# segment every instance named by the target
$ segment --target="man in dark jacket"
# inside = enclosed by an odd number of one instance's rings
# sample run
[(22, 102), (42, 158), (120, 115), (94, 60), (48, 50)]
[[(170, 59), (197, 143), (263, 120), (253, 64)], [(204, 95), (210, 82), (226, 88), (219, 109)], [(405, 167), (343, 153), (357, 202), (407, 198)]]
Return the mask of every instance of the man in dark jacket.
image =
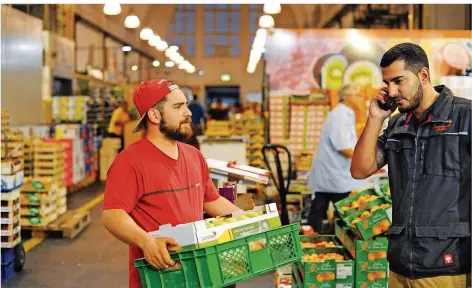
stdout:
[[(393, 219), (391, 229), (386, 233), (389, 238), (388, 257), (391, 273), (388, 287), (470, 287), (471, 257), (471, 139), (471, 101), (453, 95), (446, 86), (433, 87), (430, 81), (430, 71), (426, 54), (420, 46), (409, 43), (403, 43), (395, 46), (384, 54), (380, 64), (386, 86), (371, 101), (367, 123), (355, 149), (351, 166), (352, 177), (360, 179), (368, 177), (387, 164), (392, 198)], [(388, 127), (379, 135), (383, 121), (390, 116), (394, 108), (387, 111), (381, 109), (378, 103), (385, 104), (387, 97), (392, 97), (400, 113), (389, 119)]]

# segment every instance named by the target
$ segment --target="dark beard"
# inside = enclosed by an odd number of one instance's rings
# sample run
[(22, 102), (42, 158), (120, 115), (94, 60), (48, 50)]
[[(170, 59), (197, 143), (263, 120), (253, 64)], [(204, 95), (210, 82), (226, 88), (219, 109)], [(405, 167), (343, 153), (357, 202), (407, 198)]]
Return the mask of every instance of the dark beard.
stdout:
[(169, 127), (164, 119), (161, 120), (160, 127), (159, 127), (161, 132), (166, 136), (172, 139), (177, 141), (184, 142), (191, 138), (193, 133), (193, 131), (189, 133), (184, 133), (180, 131), (181, 125), (184, 123), (179, 124), (178, 128)]
[(418, 108), (420, 104), (423, 99), (423, 94), (422, 87), (420, 83), (418, 83), (418, 88), (416, 93), (412, 98), (410, 101), (410, 105), (405, 108), (398, 108), (400, 113), (405, 113), (414, 111), (417, 107)]

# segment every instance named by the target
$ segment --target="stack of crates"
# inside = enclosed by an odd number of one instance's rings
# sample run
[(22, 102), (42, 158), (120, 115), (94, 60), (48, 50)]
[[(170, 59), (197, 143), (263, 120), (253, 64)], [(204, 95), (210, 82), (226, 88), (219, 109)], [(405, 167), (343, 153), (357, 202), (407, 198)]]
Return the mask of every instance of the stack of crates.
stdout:
[(27, 179), (34, 176), (34, 150), (35, 144), (33, 143), (40, 141), (39, 138), (33, 137), (25, 137), (24, 140), (24, 175)]
[(61, 144), (49, 143), (42, 143), (35, 146), (34, 157), (34, 177), (23, 186), (20, 198), (21, 210), (21, 222), (22, 226), (46, 226), (57, 218), (59, 214), (67, 212), (66, 203), (66, 195), (67, 191), (63, 185), (64, 179), (64, 149)]
[(10, 119), (9, 114), (7, 109), (2, 109), (1, 112), (1, 130), (8, 132), (10, 129)]
[(19, 189), (23, 183), (24, 178), (23, 169), (23, 138), (21, 134), (17, 133), (2, 133), (1, 146), (2, 153), (1, 158), (2, 163), (1, 166), (2, 177), (1, 182), (1, 206), (0, 210), (1, 214), (1, 271), (1, 280), (5, 281), (12, 277), (15, 271), (19, 271), (15, 259), (16, 251), (21, 241), (21, 235), (19, 197)]
[(228, 121), (221, 121), (211, 120), (207, 122), (207, 130), (205, 131), (205, 135), (209, 137), (217, 137), (215, 136), (227, 137), (231, 136), (232, 131), (230, 128), (230, 122)]
[(100, 150), (100, 164), (99, 162), (100, 170), (100, 181), (105, 181), (107, 177), (107, 173), (109, 168), (118, 154), (118, 152), (121, 146), (121, 142), (120, 139), (116, 138), (105, 138), (104, 137), (102, 146)]

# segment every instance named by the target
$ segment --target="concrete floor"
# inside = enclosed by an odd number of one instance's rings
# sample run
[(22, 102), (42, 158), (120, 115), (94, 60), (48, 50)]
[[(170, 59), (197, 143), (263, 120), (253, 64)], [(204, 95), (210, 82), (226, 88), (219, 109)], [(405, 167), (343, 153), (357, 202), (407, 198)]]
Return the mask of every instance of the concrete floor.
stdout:
[[(128, 279), (128, 247), (116, 239), (102, 227), (99, 220), (101, 208), (101, 203), (91, 209), (92, 223), (73, 240), (59, 239), (46, 239), (27, 253), (24, 270), (14, 276), (8, 281), (1, 284), (2, 287), (28, 288), (65, 287), (75, 288), (84, 287), (88, 288), (127, 287)], [(103, 192), (104, 185), (99, 184), (92, 186), (85, 190), (79, 191), (69, 196), (68, 209), (76, 209)], [(266, 288), (273, 287), (273, 272), (238, 284), (237, 287), (252, 288)]]

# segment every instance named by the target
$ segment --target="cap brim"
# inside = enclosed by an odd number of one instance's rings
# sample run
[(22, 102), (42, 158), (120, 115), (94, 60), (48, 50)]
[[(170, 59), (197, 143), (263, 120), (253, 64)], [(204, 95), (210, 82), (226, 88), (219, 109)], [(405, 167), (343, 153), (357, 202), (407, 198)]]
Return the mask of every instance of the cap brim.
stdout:
[(133, 133), (135, 133), (143, 129), (144, 129), (144, 123), (145, 119), (144, 119), (146, 115), (147, 112), (145, 112), (142, 116), (133, 130)]

